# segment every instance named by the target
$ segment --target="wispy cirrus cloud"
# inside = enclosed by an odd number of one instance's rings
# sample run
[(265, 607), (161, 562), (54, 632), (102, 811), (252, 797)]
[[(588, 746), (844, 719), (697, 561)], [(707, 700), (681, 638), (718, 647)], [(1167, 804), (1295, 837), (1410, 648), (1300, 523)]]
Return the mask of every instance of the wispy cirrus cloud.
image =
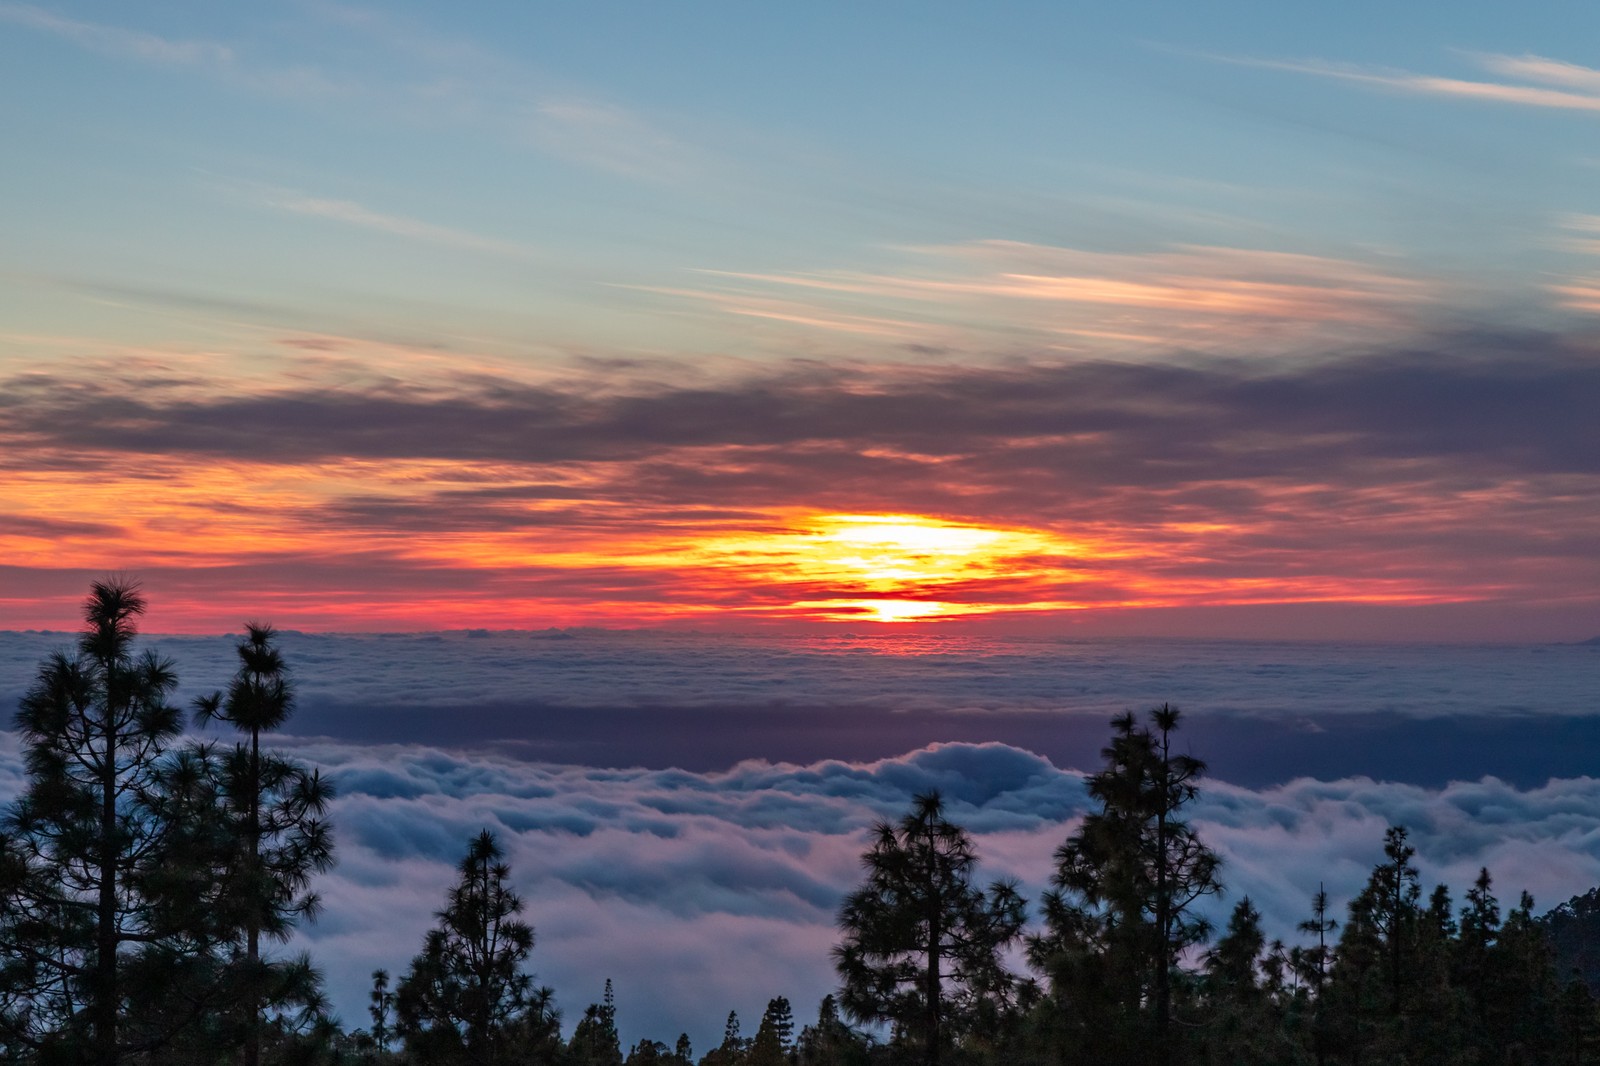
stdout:
[(1518, 56), (1487, 53), (1477, 55), (1478, 60), (1488, 69), (1496, 73), (1525, 80), (1563, 86), (1600, 97), (1600, 70), (1565, 61), (1529, 54)]
[(671, 181), (687, 179), (704, 170), (703, 161), (688, 146), (632, 110), (610, 102), (570, 97), (547, 99), (537, 104), (527, 126), (532, 140), (543, 149), (563, 159), (636, 180)]
[(1185, 245), (1142, 252), (1110, 253), (1005, 240), (981, 240), (961, 244), (904, 249), (897, 269), (882, 271), (834, 270), (782, 273), (700, 271), (712, 284), (663, 291), (736, 314), (822, 328), (897, 337), (907, 342), (964, 347), (995, 336), (1032, 337), (1052, 345), (1123, 352), (1225, 344), (1234, 352), (1270, 337), (1276, 345), (1295, 335), (1307, 340), (1409, 329), (1449, 299), (1443, 287), (1391, 263), (1373, 263), (1260, 249)]
[(7, 1), (0, 3), (0, 20), (56, 36), (93, 51), (159, 64), (219, 68), (233, 66), (238, 58), (232, 46), (216, 41), (175, 39), (144, 31), (70, 18), (34, 5)]
[(325, 23), (349, 31), (371, 46), (404, 59), (421, 74), (409, 92), (415, 107), (440, 106), (459, 115), (493, 123), (517, 142), (530, 143), (553, 156), (583, 166), (637, 180), (658, 182), (692, 178), (705, 172), (706, 156), (639, 110), (593, 92), (578, 89), (477, 42), (440, 33), (436, 26), (425, 25), (387, 9), (317, 0), (306, 8)]
[[(931, 340), (937, 339), (937, 331), (928, 323), (905, 318), (892, 318), (866, 312), (825, 307), (816, 302), (790, 298), (774, 293), (765, 294), (734, 289), (703, 289), (657, 286), (631, 286), (634, 290), (670, 298), (689, 300), (712, 308), (719, 313), (749, 318), (761, 319), (827, 331), (898, 340), (909, 343), (925, 338)], [(765, 276), (707, 272), (730, 278), (763, 281), (770, 280)]]
[(1551, 285), (1550, 289), (1558, 298), (1563, 306), (1573, 310), (1591, 313), (1600, 313), (1600, 277), (1572, 278), (1558, 284)]
[(1362, 304), (1407, 304), (1426, 298), (1426, 285), (1352, 263), (1313, 256), (1229, 248), (1186, 247), (1148, 254), (1098, 253), (1004, 241), (980, 241), (969, 245), (924, 250), (934, 257), (971, 264), (981, 273), (963, 278), (948, 278), (857, 274), (727, 275), (788, 286), (868, 295), (917, 297), (931, 299), (971, 296), (1289, 319), (1359, 316)]
[[(0, 0), (0, 20), (53, 36), (90, 51), (144, 63), (195, 70), (236, 86), (276, 96), (324, 101), (338, 98), (376, 108), (387, 117), (425, 123), (441, 121), (479, 123), (508, 140), (531, 145), (568, 162), (638, 180), (671, 181), (703, 174), (707, 157), (636, 109), (558, 83), (548, 75), (474, 42), (452, 37), (384, 10), (343, 4), (313, 3), (301, 7), (318, 21), (293, 43), (295, 60), (221, 41), (177, 38), (121, 25), (72, 18), (32, 4)], [(356, 40), (357, 49), (320, 61), (306, 41), (318, 41), (332, 30)], [(359, 224), (391, 226), (397, 220), (409, 231), (420, 224), (319, 201), (324, 214), (338, 207), (342, 216)]]
[[(1587, 313), (1600, 313), (1600, 275), (1585, 273), (1562, 277), (1546, 284), (1546, 289), (1554, 295), (1559, 305), (1567, 309)], [(1585, 214), (1575, 214), (1564, 217), (1560, 222), (1561, 234), (1555, 245), (1562, 250), (1586, 256), (1600, 255), (1600, 216)]]
[(1227, 61), (1249, 66), (1288, 71), (1410, 93), (1550, 109), (1591, 112), (1600, 111), (1600, 70), (1546, 57), (1533, 55), (1473, 54), (1472, 58), (1485, 70), (1516, 81), (1486, 81), (1422, 74), (1413, 72), (1315, 60), (1298, 61), (1231, 58)]
[(1589, 254), (1600, 254), (1600, 215), (1586, 214), (1572, 214), (1564, 217), (1558, 222), (1564, 234), (1558, 245), (1564, 249)]
[(311, 196), (281, 189), (266, 196), (265, 203), (275, 209), (297, 215), (326, 219), (352, 226), (454, 249), (527, 259), (538, 253), (530, 246), (405, 216), (381, 212), (351, 200)]
[(359, 85), (347, 74), (304, 64), (279, 63), (248, 56), (233, 44), (213, 40), (176, 38), (124, 26), (71, 18), (34, 5), (3, 0), (0, 4), (0, 20), (56, 37), (93, 52), (168, 68), (196, 70), (231, 84), (274, 95), (320, 100), (361, 95)]

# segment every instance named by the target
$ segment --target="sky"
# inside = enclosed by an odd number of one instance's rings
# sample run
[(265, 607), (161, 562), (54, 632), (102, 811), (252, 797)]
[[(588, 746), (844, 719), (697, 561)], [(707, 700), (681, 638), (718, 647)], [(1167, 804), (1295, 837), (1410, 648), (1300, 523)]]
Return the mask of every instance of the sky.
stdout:
[(729, 631), (891, 624), (989, 632), (1573, 641), (1600, 633), (1600, 322), (1600, 62), (1590, 4), (1180, 5), (680, 5), (0, 3), (0, 8), (0, 629), (72, 628), (89, 579), (123, 571), (145, 582), (151, 632), (225, 633), (249, 616), (308, 631), (670, 626)]
[[(71, 639), (90, 580), (115, 572), (138, 580), (189, 697), (225, 683), (245, 618), (277, 624), (302, 700), (283, 745), (335, 781), (338, 865), (320, 884), (328, 909), (302, 933), (347, 1024), (361, 1024), (370, 969), (404, 971), (470, 837), (486, 826), (500, 835), (540, 938), (531, 963), (573, 1021), (614, 977), (623, 1036), (714, 1043), (731, 1008), (752, 1028), (769, 996), (788, 995), (803, 1021), (834, 982), (826, 950), (872, 823), (938, 786), (976, 837), (986, 876), (1016, 876), (1033, 899), (1084, 801), (1109, 713), (1175, 699), (1189, 711), (1184, 737), (1214, 768), (1194, 817), (1234, 894), (1250, 893), (1274, 935), (1291, 936), (1319, 883), (1343, 906), (1379, 856), (1385, 825), (1411, 826), (1425, 879), (1464, 888), (1487, 864), (1509, 902), (1526, 887), (1547, 907), (1600, 881), (1596, 718), (1600, 585), (1600, 13), (1583, 3), (1109, 4), (649, 4), (25, 3), (0, 6), (0, 706), (13, 706), (43, 657)], [(22, 783), (19, 738), (0, 730), (0, 799)]]

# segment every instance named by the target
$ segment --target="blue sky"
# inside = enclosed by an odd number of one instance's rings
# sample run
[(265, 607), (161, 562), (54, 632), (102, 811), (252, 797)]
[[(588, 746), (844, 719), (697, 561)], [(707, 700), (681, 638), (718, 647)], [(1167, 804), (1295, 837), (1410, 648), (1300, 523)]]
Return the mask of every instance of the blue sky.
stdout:
[[(1600, 487), (1589, 397), (1600, 391), (1593, 326), (1600, 309), (1600, 72), (1586, 47), (1600, 17), (1581, 5), (1340, 5), (822, 5), (32, 4), (0, 2), (0, 378), (11, 585), (0, 626), (67, 624), (87, 578), (118, 567), (147, 575), (158, 628), (216, 632), (234, 623), (205, 605), (249, 599), (285, 625), (307, 629), (654, 623), (673, 619), (1110, 618), (1112, 613), (1277, 604), (1505, 605), (1502, 638), (1548, 607), (1533, 637), (1584, 637), (1600, 619), (1592, 530)], [(903, 532), (894, 565), (811, 564), (791, 549), (828, 541), (861, 516)], [(917, 546), (978, 535), (1002, 545), (960, 572), (923, 567)], [(433, 591), (411, 614), (389, 590), (412, 583)], [(1424, 637), (1480, 636), (1444, 624)]]
[[(770, 274), (905, 268), (917, 248), (1001, 240), (1130, 255), (1195, 244), (1343, 258), (1506, 297), (1538, 289), (1574, 264), (1558, 246), (1568, 217), (1597, 212), (1593, 111), (1492, 101), (1360, 80), (1433, 77), (1572, 93), (1572, 85), (1507, 73), (1494, 62), (1534, 55), (1578, 66), (1596, 14), (1578, 5), (1347, 5), (1319, 10), (1273, 5), (806, 5), (331, 5), (8, 5), (0, 6), (4, 123), (12, 149), (3, 182), (11, 325), (54, 331), (87, 318), (117, 339), (190, 332), (243, 345), (239, 323), (356, 327), (450, 345), (475, 337), (516, 348), (582, 346), (669, 351), (730, 350), (737, 325), (661, 292), (717, 290), (703, 270)], [(763, 355), (823, 342), (755, 323)], [(184, 299), (264, 304), (257, 316), (182, 305)], [(1452, 293), (1462, 314), (1482, 305)]]

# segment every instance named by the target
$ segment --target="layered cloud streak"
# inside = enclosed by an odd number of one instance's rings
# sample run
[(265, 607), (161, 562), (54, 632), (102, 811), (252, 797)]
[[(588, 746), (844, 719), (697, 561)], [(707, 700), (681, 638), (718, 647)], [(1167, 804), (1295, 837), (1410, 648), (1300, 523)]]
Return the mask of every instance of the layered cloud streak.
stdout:
[[(0, 621), (15, 626), (65, 623), (85, 574), (120, 565), (148, 575), (164, 628), (233, 628), (240, 608), (269, 614), (288, 627), (527, 625), (722, 617), (806, 617), (806, 605), (865, 603), (885, 568), (850, 557), (813, 566), (835, 515), (907, 515), (949, 535), (943, 543), (901, 545), (901, 600), (975, 605), (984, 611), (1331, 601), (1419, 604), (1476, 600), (1558, 603), (1593, 594), (1600, 446), (1591, 412), (1600, 404), (1600, 359), (1587, 341), (1527, 335), (1456, 335), (1427, 346), (1289, 363), (1196, 359), (1177, 364), (1019, 361), (972, 366), (794, 364), (674, 385), (649, 364), (607, 364), (534, 378), (484, 368), (457, 375), (426, 364), (333, 386), (325, 362), (241, 387), (160, 367), (32, 368), (5, 381), (0, 420), (12, 523), (0, 531), (20, 587), (71, 592), (58, 617), (11, 609)], [(932, 555), (977, 537), (998, 546), (978, 568), (932, 568)], [(251, 590), (221, 617), (201, 606), (200, 587)]]

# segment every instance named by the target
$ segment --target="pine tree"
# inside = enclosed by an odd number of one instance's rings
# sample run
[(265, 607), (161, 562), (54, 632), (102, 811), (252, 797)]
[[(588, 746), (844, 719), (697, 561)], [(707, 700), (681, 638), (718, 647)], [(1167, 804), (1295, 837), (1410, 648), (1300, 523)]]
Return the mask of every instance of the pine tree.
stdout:
[(1151, 865), (1154, 875), (1155, 930), (1159, 955), (1155, 969), (1157, 1026), (1161, 1035), (1160, 1062), (1169, 1061), (1171, 1044), (1171, 977), (1182, 951), (1203, 940), (1208, 933), (1208, 923), (1190, 910), (1190, 905), (1202, 896), (1221, 892), (1215, 874), (1221, 862), (1176, 815), (1198, 796), (1198, 779), (1205, 772), (1204, 762), (1187, 755), (1173, 755), (1172, 737), (1180, 718), (1178, 709), (1166, 704), (1150, 713), (1153, 727), (1147, 733), (1151, 754), (1150, 810), (1154, 823), (1154, 850)]
[(778, 996), (769, 1001), (763, 1019), (763, 1025), (770, 1023), (777, 1037), (780, 1047), (787, 1053), (791, 1048), (794, 1035), (794, 1024), (791, 1004), (786, 997)]
[(244, 1066), (259, 1064), (263, 1011), (279, 1005), (284, 993), (283, 976), (288, 968), (263, 960), (260, 938), (286, 940), (300, 917), (314, 917), (320, 900), (308, 889), (311, 875), (331, 868), (333, 842), (325, 813), (333, 791), (316, 770), (308, 770), (283, 756), (261, 750), (261, 734), (281, 728), (293, 709), (293, 688), (271, 626), (248, 623), (246, 639), (237, 645), (240, 666), (226, 691), (196, 701), (197, 720), (230, 724), (247, 739), (214, 761), (220, 784), (218, 792), (232, 850), (230, 866), (236, 871), (232, 907), (242, 939)]
[(372, 972), (372, 989), (369, 997), (370, 1003), (368, 1010), (372, 1021), (371, 1035), (379, 1055), (387, 1055), (392, 1031), (391, 1016), (395, 996), (390, 991), (390, 975), (385, 969), (379, 969)]
[(1600, 1019), (1593, 994), (1582, 980), (1574, 977), (1561, 992), (1557, 1008), (1560, 1034), (1555, 1061), (1573, 1066), (1580, 1066), (1593, 1060), (1592, 1056), (1600, 1029)]
[(615, 1022), (616, 1013), (612, 980), (607, 977), (601, 1004), (589, 1004), (576, 1027), (567, 1048), (568, 1060), (575, 1066), (621, 1066), (623, 1057)]
[(404, 1037), (408, 1051), (429, 1061), (489, 1064), (509, 1061), (515, 1049), (508, 1047), (512, 1035), (538, 1001), (530, 976), (521, 970), (534, 944), (534, 928), (517, 918), (524, 904), (507, 883), (510, 874), (494, 835), (485, 829), (471, 844), (459, 867), (460, 880), (449, 892), (446, 907), (435, 914), (440, 924), (428, 933), (421, 953), (413, 960), (410, 972), (400, 981), (396, 996), (397, 1032)]
[(718, 1047), (711, 1050), (701, 1061), (701, 1066), (744, 1066), (751, 1042), (741, 1036), (741, 1024), (736, 1010), (730, 1012), (725, 1023), (724, 1036)]
[(664, 1043), (648, 1038), (641, 1038), (628, 1054), (625, 1066), (662, 1066), (670, 1061), (668, 1048)]
[(1489, 1043), (1509, 1049), (1525, 1061), (1540, 1061), (1551, 1049), (1558, 1026), (1559, 985), (1553, 967), (1553, 954), (1543, 928), (1533, 916), (1534, 899), (1524, 890), (1516, 907), (1507, 913), (1491, 955), (1491, 1005), (1489, 1011)]
[(1384, 949), (1385, 970), (1389, 994), (1391, 1015), (1398, 1018), (1403, 1012), (1408, 975), (1407, 955), (1414, 942), (1419, 912), (1420, 887), (1417, 871), (1410, 863), (1416, 850), (1408, 842), (1406, 828), (1394, 825), (1387, 830), (1384, 849), (1387, 862), (1377, 865), (1360, 901)]
[(829, 993), (820, 1002), (816, 1022), (802, 1030), (797, 1041), (796, 1058), (800, 1066), (851, 1066), (867, 1061), (868, 1042), (864, 1036), (853, 1029), (840, 1017), (835, 997)]
[(1595, 931), (1600, 929), (1600, 888), (1595, 888), (1567, 900), (1540, 918), (1555, 955), (1557, 972), (1565, 977), (1575, 974), (1593, 991), (1600, 991), (1600, 935)]
[(1315, 946), (1300, 951), (1298, 972), (1309, 988), (1313, 1001), (1310, 1034), (1312, 1053), (1317, 1066), (1325, 1066), (1328, 1053), (1327, 1019), (1324, 1012), (1324, 991), (1332, 956), (1328, 935), (1338, 929), (1340, 923), (1331, 917), (1329, 911), (1329, 900), (1325, 887), (1320, 884), (1312, 900), (1312, 918), (1298, 924), (1299, 931), (1313, 935), (1317, 938)]
[(776, 997), (768, 1002), (760, 1025), (746, 1058), (747, 1066), (785, 1066), (790, 1056), (794, 1027), (791, 1005), (785, 997)]
[(1494, 1010), (1493, 948), (1498, 938), (1501, 924), (1500, 906), (1493, 892), (1493, 881), (1487, 868), (1482, 868), (1473, 886), (1467, 890), (1465, 903), (1460, 912), (1452, 969), (1452, 983), (1463, 1000), (1462, 1021), (1465, 1029), (1464, 1042), (1470, 1047), (1483, 1047), (1486, 1042), (1486, 1024)]
[(1260, 914), (1247, 896), (1235, 906), (1224, 934), (1204, 957), (1204, 1038), (1207, 1062), (1239, 1063), (1271, 1061), (1283, 1042), (1274, 1007), (1262, 984), (1260, 970), (1267, 943), (1260, 926)]
[(1062, 1039), (1085, 1057), (1166, 1063), (1172, 1053), (1173, 976), (1185, 951), (1205, 941), (1210, 924), (1194, 909), (1198, 899), (1219, 892), (1219, 861), (1180, 814), (1197, 796), (1203, 761), (1173, 752), (1172, 735), (1179, 726), (1180, 712), (1165, 704), (1150, 713), (1150, 727), (1140, 726), (1131, 713), (1114, 718), (1112, 742), (1102, 751), (1107, 765), (1089, 780), (1089, 791), (1101, 808), (1085, 817), (1078, 830), (1057, 850), (1053, 889), (1042, 899), (1046, 930), (1029, 941), (1030, 961), (1050, 978)]
[(944, 1046), (971, 1021), (983, 1003), (1009, 999), (1016, 979), (1003, 968), (1000, 953), (1021, 934), (1026, 905), (1011, 883), (995, 882), (986, 894), (970, 884), (976, 857), (966, 832), (944, 818), (942, 801), (937, 792), (916, 797), (912, 811), (897, 825), (879, 823), (873, 847), (863, 856), (867, 882), (843, 902), (839, 920), (845, 939), (832, 953), (843, 984), (843, 1006), (855, 1019), (893, 1024), (928, 1066), (938, 1065)]
[(1312, 917), (1298, 924), (1298, 931), (1316, 936), (1318, 942), (1312, 947), (1304, 950), (1301, 957), (1303, 978), (1312, 988), (1314, 995), (1320, 996), (1331, 958), (1331, 951), (1327, 940), (1328, 934), (1338, 929), (1340, 923), (1329, 915), (1329, 899), (1325, 888), (1321, 884), (1312, 899)]
[(0, 825), (0, 1006), (0, 1047), (15, 1055), (49, 1045), (54, 1054), (114, 1066), (134, 1043), (156, 1047), (172, 1034), (147, 1031), (133, 1038), (122, 1027), (124, 1002), (130, 992), (125, 973), (135, 956), (176, 966), (186, 962), (185, 945), (166, 924), (171, 915), (151, 877), (164, 865), (171, 827), (152, 810), (162, 756), (181, 728), (182, 714), (168, 702), (177, 680), (171, 660), (133, 651), (138, 619), (147, 606), (135, 583), (116, 579), (95, 582), (84, 608), (87, 623), (74, 656), (59, 652), (47, 659), (21, 703), (16, 722), (25, 747), (27, 787)]
[(1452, 984), (1453, 964), (1459, 947), (1458, 928), (1448, 885), (1438, 884), (1431, 893), (1427, 907), (1419, 914), (1409, 970), (1409, 987), (1404, 1046), (1411, 1061), (1449, 1062), (1464, 1045), (1459, 992)]
[(746, 1056), (746, 1066), (783, 1066), (789, 1061), (790, 1047), (794, 1041), (795, 1022), (794, 1011), (789, 1006), (789, 1001), (781, 996), (766, 1001), (766, 1012), (762, 1014), (762, 1026), (755, 1031), (755, 1040), (750, 1041), (750, 1049)]
[(1351, 901), (1326, 990), (1324, 1012), (1331, 1043), (1348, 1052), (1351, 1063), (1402, 1061), (1410, 1055), (1416, 1034), (1406, 1023), (1406, 1013), (1414, 1004), (1424, 916), (1417, 871), (1411, 863), (1415, 853), (1404, 827), (1392, 826), (1385, 833), (1384, 860), (1375, 865), (1365, 888)]
[(745, 1057), (745, 1066), (785, 1066), (785, 1052), (770, 1017), (764, 1017)]

